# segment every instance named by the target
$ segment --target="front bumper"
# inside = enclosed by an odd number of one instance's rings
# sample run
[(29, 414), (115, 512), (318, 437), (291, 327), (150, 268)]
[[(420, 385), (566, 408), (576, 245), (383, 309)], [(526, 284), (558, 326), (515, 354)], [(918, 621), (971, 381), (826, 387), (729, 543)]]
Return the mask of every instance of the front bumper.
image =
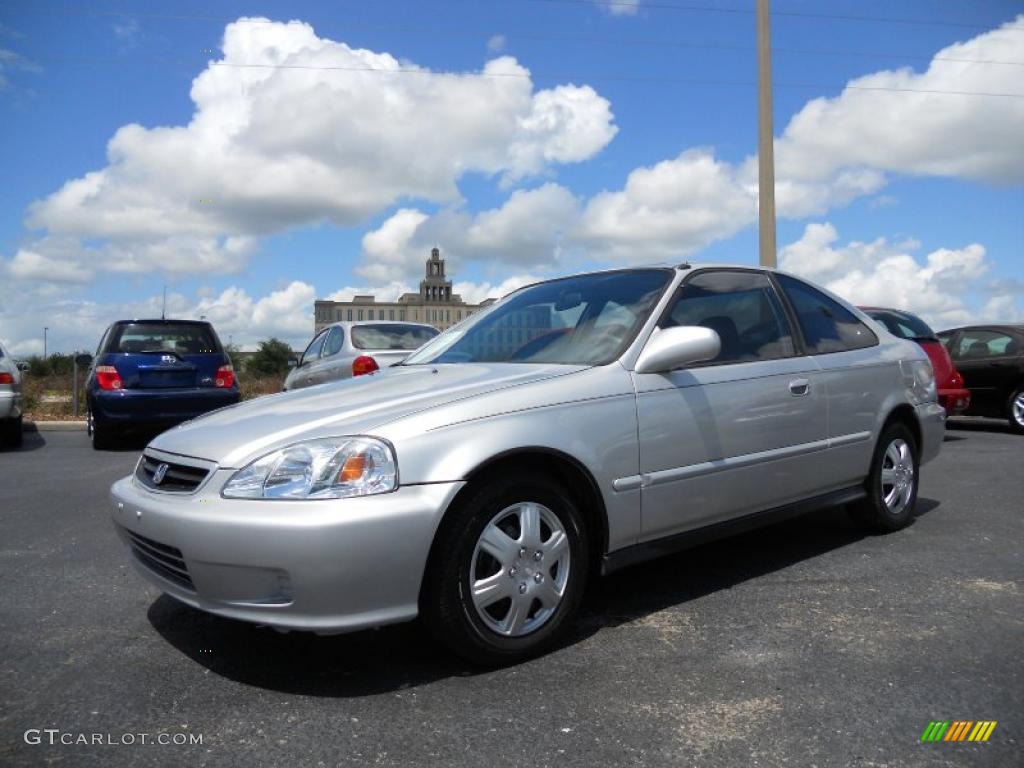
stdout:
[(98, 421), (123, 425), (136, 424), (174, 424), (199, 416), (214, 410), (239, 403), (242, 396), (237, 388), (199, 387), (186, 389), (131, 389), (94, 391), (89, 398), (94, 418)]
[(921, 464), (927, 463), (939, 455), (945, 434), (946, 418), (946, 409), (936, 401), (915, 406), (916, 413), (921, 432), (922, 444), (920, 448), (921, 455), (920, 460)]
[[(115, 483), (111, 490), (115, 527), (139, 573), (172, 597), (210, 613), (278, 627), (331, 633), (349, 631), (411, 619), (417, 615), (419, 591), (429, 551), (440, 519), (463, 482), (405, 486), (392, 493), (340, 500), (300, 501), (223, 499), (218, 492), (235, 470), (219, 470), (194, 494), (158, 493), (138, 486), (130, 476)], [(187, 579), (163, 567), (162, 562), (187, 571)]]

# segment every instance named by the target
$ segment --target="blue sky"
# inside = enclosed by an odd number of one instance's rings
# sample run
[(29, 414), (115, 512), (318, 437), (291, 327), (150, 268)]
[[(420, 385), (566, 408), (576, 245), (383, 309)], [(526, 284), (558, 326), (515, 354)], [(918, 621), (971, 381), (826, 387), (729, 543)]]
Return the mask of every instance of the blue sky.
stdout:
[[(470, 300), (498, 294), (527, 280), (597, 266), (675, 259), (756, 263), (756, 191), (750, 185), (757, 136), (753, 2), (502, 0), (174, 3), (67, 4), (0, 0), (0, 337), (20, 355), (41, 351), (43, 325), (50, 326), (50, 350), (92, 348), (106, 323), (157, 311), (164, 283), (173, 315), (210, 317), (222, 335), (247, 345), (274, 334), (300, 345), (312, 330), (312, 299), (371, 290), (386, 298), (417, 283), (430, 245), (443, 248), (458, 287)], [(919, 311), (939, 328), (984, 319), (1024, 319), (1024, 2), (781, 2), (772, 3), (781, 263), (861, 303), (897, 304)]]

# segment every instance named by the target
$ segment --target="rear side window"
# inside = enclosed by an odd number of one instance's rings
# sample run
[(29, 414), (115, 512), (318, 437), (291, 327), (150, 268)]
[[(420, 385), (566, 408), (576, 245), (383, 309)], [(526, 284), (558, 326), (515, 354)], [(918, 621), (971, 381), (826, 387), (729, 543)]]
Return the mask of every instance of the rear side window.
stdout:
[(332, 356), (341, 351), (344, 345), (344, 330), (340, 327), (336, 326), (332, 327), (324, 343), (322, 357)]
[(846, 351), (875, 346), (878, 342), (876, 335), (850, 311), (826, 295), (800, 280), (779, 274), (778, 278), (797, 315), (808, 354), (822, 354)]
[(721, 339), (721, 352), (707, 365), (783, 358), (794, 355), (794, 344), (781, 304), (767, 276), (761, 273), (737, 271), (699, 272), (683, 286), (662, 327), (685, 326), (704, 326), (716, 331)]
[(871, 317), (885, 327), (889, 332), (898, 337), (910, 340), (928, 340), (936, 338), (934, 332), (923, 320), (909, 313), (875, 310), (866, 312)]
[(115, 326), (106, 344), (105, 351), (117, 353), (173, 353), (181, 356), (199, 354), (218, 353), (222, 352), (209, 325), (201, 324), (130, 323)]
[(371, 325), (356, 325), (350, 329), (352, 344), (355, 348), (365, 350), (415, 350), (439, 334), (435, 329), (415, 325), (385, 324)]
[(997, 357), (1012, 355), (1019, 351), (1018, 346), (1012, 337), (1004, 333), (980, 330), (966, 330), (961, 333), (957, 345), (955, 358), (962, 359)]

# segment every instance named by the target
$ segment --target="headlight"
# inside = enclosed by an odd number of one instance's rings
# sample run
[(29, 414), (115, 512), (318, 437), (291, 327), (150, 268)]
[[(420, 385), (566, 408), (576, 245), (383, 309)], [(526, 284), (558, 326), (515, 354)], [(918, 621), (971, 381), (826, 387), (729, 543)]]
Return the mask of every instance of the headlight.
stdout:
[(338, 437), (313, 440), (295, 444), (262, 457), (235, 473), (223, 489), (222, 496), (229, 498), (334, 499), (383, 493), (395, 490), (397, 486), (397, 465), (393, 449), (383, 440), (365, 437)]

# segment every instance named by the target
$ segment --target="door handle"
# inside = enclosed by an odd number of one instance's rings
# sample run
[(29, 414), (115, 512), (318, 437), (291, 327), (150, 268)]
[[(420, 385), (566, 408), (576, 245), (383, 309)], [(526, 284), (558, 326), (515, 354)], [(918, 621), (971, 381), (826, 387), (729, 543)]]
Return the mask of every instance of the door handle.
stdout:
[(789, 388), (792, 395), (797, 396), (802, 396), (808, 394), (810, 386), (810, 383), (808, 379), (797, 379), (790, 381)]

